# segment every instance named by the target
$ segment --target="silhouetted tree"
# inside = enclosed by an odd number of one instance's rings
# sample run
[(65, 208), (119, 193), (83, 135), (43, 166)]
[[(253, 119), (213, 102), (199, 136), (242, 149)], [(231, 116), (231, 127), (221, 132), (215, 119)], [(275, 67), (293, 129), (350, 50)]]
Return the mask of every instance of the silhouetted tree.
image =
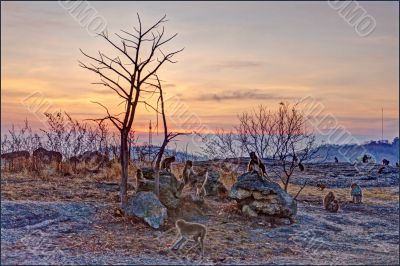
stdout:
[[(143, 27), (138, 14), (138, 28), (134, 27), (132, 32), (121, 30), (121, 33), (116, 33), (117, 41), (112, 40), (105, 31), (98, 35), (103, 39), (113, 48), (118, 55), (109, 56), (100, 51), (96, 57), (88, 55), (81, 50), (82, 54), (92, 62), (89, 65), (79, 61), (81, 67), (97, 74), (100, 78), (100, 82), (94, 83), (107, 87), (115, 92), (125, 105), (123, 112), (119, 114), (111, 114), (108, 108), (99, 102), (94, 102), (105, 109), (107, 116), (95, 120), (100, 121), (109, 120), (118, 130), (120, 134), (120, 147), (121, 145), (120, 157), (122, 172), (121, 179), (120, 192), (121, 208), (125, 209), (127, 202), (128, 153), (128, 136), (135, 118), (138, 104), (140, 103), (155, 110), (157, 110), (141, 97), (146, 93), (154, 94), (154, 90), (147, 90), (154, 76), (164, 63), (168, 62), (175, 63), (172, 59), (175, 55), (184, 49), (166, 53), (160, 49), (178, 35), (176, 33), (170, 37), (165, 37), (165, 32), (163, 24), (167, 21), (165, 16), (148, 28)], [(162, 26), (161, 30), (158, 29)]]

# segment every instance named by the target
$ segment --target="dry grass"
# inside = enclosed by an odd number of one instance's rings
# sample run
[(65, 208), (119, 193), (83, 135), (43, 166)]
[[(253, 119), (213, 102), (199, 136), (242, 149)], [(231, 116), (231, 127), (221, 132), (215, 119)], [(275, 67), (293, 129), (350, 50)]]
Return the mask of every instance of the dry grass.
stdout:
[[(306, 186), (301, 192), (297, 199), (302, 200), (322, 201), (326, 194), (330, 191), (334, 192), (339, 201), (346, 202), (353, 200), (350, 194), (351, 190), (350, 188), (339, 188), (329, 189), (327, 188), (322, 191), (316, 187)], [(366, 203), (371, 203), (377, 200), (386, 201), (398, 201), (399, 197), (398, 192), (395, 192), (396, 188), (390, 187), (385, 188), (363, 188), (363, 201)], [(288, 188), (288, 193), (293, 196), (297, 194), (301, 187), (300, 186), (291, 184)]]

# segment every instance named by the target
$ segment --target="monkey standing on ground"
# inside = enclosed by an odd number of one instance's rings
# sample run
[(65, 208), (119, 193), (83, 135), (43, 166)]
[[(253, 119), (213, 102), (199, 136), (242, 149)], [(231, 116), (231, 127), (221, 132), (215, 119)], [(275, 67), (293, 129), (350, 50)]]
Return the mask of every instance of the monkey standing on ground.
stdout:
[(385, 166), (389, 166), (389, 162), (390, 163), (387, 159), (383, 159), (382, 162), (383, 165)]
[(192, 177), (194, 175), (196, 175), (192, 169), (193, 165), (193, 162), (191, 160), (187, 160), (185, 163), (185, 165), (183, 171), (182, 176), (184, 183), (184, 185), (186, 185), (190, 183), (192, 185), (194, 185), (195, 181)]
[(336, 201), (335, 196), (333, 192), (329, 192), (325, 197), (323, 201), (324, 208), (329, 211), (332, 212), (337, 212), (339, 208), (339, 204), (337, 200)]
[(178, 219), (175, 224), (176, 227), (178, 232), (177, 235), (177, 239), (173, 245), (172, 245), (171, 249), (176, 249), (178, 250), (182, 248), (190, 239), (190, 238), (196, 242), (196, 244), (200, 246), (202, 257), (204, 256), (204, 240), (207, 231), (206, 226), (203, 225), (198, 223), (194, 223), (186, 222), (186, 221), (182, 219)]
[(384, 173), (383, 172), (383, 171), (385, 168), (385, 166), (381, 166), (378, 170), (378, 174)]
[(300, 163), (298, 158), (295, 153), (294, 155), (293, 153), (293, 162), (298, 164), (298, 166), (300, 170), (300, 171), (304, 171), (305, 168), (303, 164), (301, 162)]
[(362, 192), (361, 188), (357, 183), (353, 183), (351, 186), (351, 190), (352, 202), (355, 203), (362, 203)]
[(205, 186), (207, 182), (208, 178), (208, 170), (205, 175), (205, 178), (202, 184), (200, 183), (199, 182), (196, 186), (196, 197), (200, 202), (204, 202), (204, 199), (207, 193), (206, 194)]
[(138, 168), (136, 171), (136, 189), (138, 189), (140, 185), (141, 184), (139, 183), (144, 181), (144, 177), (143, 172), (142, 170)]
[(172, 157), (167, 157), (162, 160), (161, 165), (161, 170), (165, 170), (164, 169), (170, 172), (171, 174), (171, 165), (174, 161), (175, 163), (175, 156), (170, 156)]
[(299, 164), (298, 162), (298, 166), (300, 170), (300, 171), (304, 171), (305, 168), (303, 164), (300, 162)]
[(261, 177), (267, 176), (265, 165), (264, 165), (254, 152), (250, 152), (250, 160), (248, 164), (247, 169), (248, 172), (252, 172), (254, 171), (258, 173)]

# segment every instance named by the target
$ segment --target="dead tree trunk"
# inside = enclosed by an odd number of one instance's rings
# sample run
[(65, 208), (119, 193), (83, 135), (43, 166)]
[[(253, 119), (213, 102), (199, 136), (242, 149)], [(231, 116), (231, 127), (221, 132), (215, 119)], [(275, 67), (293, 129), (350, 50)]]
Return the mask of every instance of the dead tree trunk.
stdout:
[(125, 209), (127, 202), (128, 153), (128, 136), (133, 124), (138, 104), (143, 103), (146, 107), (150, 107), (157, 112), (157, 109), (151, 106), (148, 102), (140, 100), (140, 96), (148, 92), (149, 99), (155, 93), (145, 88), (152, 85), (150, 81), (165, 62), (176, 63), (171, 59), (183, 49), (168, 53), (161, 50), (163, 46), (177, 36), (177, 33), (169, 37), (165, 37), (164, 27), (159, 27), (166, 22), (166, 16), (164, 16), (153, 25), (147, 29), (143, 29), (139, 14), (138, 16), (139, 28), (133, 28), (133, 32), (121, 30), (122, 33), (115, 33), (120, 42), (113, 41), (106, 32), (99, 34), (115, 51), (117, 55), (109, 56), (99, 51), (97, 57), (89, 55), (81, 51), (84, 56), (92, 61), (90, 64), (79, 62), (81, 67), (93, 72), (99, 76), (101, 82), (93, 83), (104, 86), (114, 91), (117, 95), (125, 104), (124, 111), (112, 116), (107, 107), (100, 103), (95, 102), (104, 108), (107, 114), (104, 118), (96, 119), (91, 120), (100, 121), (109, 120), (117, 128), (120, 133), (121, 146), (120, 157), (122, 170), (120, 191), (121, 199), (121, 207)]

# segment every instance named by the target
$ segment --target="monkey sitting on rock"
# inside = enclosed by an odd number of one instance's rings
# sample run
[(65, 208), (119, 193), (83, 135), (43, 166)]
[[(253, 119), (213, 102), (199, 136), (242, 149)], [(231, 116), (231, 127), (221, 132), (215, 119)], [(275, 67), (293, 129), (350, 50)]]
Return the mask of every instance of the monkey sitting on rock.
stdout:
[(247, 171), (250, 172), (256, 172), (262, 177), (267, 176), (265, 165), (262, 162), (257, 156), (255, 153), (256, 152), (250, 152), (250, 160), (247, 166)]
[(333, 192), (329, 192), (325, 197), (323, 201), (324, 208), (328, 211), (336, 213), (337, 212), (339, 208), (339, 204), (337, 200), (336, 201), (335, 196)]
[(169, 172), (170, 174), (171, 172), (171, 165), (174, 161), (175, 163), (175, 156), (172, 156), (164, 158), (161, 162), (161, 170), (165, 170)]

